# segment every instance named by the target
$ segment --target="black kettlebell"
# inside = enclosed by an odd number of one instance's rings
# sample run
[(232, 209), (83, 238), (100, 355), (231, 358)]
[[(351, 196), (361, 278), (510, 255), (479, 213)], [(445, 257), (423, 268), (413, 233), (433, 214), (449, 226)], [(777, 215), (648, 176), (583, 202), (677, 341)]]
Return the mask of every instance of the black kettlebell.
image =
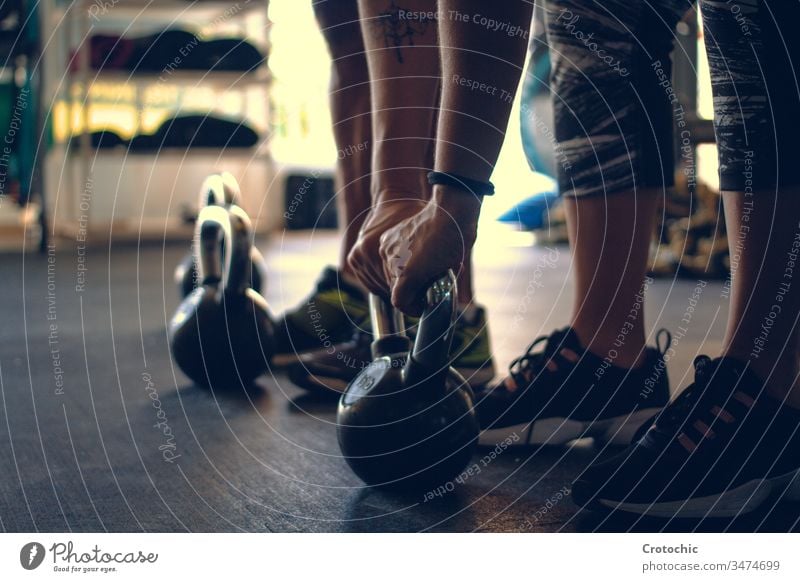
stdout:
[(473, 394), (465, 380), (448, 365), (457, 303), (455, 277), (451, 271), (430, 286), (426, 294), (426, 306), (418, 324), (414, 346), (403, 331), (403, 318), (390, 304), (374, 295), (370, 295), (370, 309), (374, 338), (372, 349), (373, 361), (351, 382), (340, 400), (337, 413), (338, 442), (345, 459), (356, 474), (368, 485), (416, 490), (438, 486), (456, 477), (469, 461), (477, 444), (479, 425), (473, 406)]
[(217, 389), (246, 386), (266, 370), (272, 353), (274, 328), (266, 300), (250, 287), (247, 273), (250, 262), (250, 222), (247, 215), (240, 207), (233, 205), (228, 208), (212, 205), (202, 209), (198, 218), (195, 250), (201, 284), (184, 299), (169, 324), (170, 347), (175, 362), (195, 383)]
[[(241, 197), (241, 191), (238, 183), (233, 175), (227, 171), (220, 174), (212, 174), (205, 179), (201, 187), (198, 207), (201, 209), (207, 206), (217, 205), (227, 207), (238, 204)], [(179, 290), (180, 297), (187, 297), (198, 285), (199, 281), (194, 254), (190, 250), (175, 268), (174, 279)], [(266, 277), (263, 257), (256, 247), (251, 248), (251, 261), (248, 274), (251, 288), (260, 293), (264, 292)]]

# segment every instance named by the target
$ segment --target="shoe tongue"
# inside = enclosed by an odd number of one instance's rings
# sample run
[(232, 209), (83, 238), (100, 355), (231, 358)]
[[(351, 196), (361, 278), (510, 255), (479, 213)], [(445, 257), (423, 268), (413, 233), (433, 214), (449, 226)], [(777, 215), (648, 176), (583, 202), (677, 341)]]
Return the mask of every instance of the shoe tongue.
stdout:
[(572, 359), (575, 354), (582, 357), (590, 357), (593, 355), (588, 353), (582, 345), (575, 331), (570, 326), (554, 331), (549, 337), (545, 348), (544, 357), (549, 358), (558, 353), (563, 352), (569, 353)]
[(554, 346), (555, 349), (559, 349), (568, 348), (579, 353), (581, 353), (585, 351), (574, 329), (570, 327), (566, 327), (565, 329), (558, 330), (551, 335), (551, 341), (556, 340), (556, 334), (562, 334), (561, 338)]
[(756, 409), (758, 416), (771, 418), (780, 407), (780, 403), (764, 391), (764, 384), (745, 362), (727, 357), (712, 359), (705, 356), (701, 356), (695, 359), (695, 382), (660, 413), (651, 429), (637, 442), (646, 447), (660, 447), (669, 442), (677, 442), (680, 447), (679, 436), (686, 437), (685, 427), (693, 424), (689, 418), (696, 418), (710, 426), (715, 422), (717, 418), (721, 419), (720, 427), (728, 426), (735, 427), (732, 423), (743, 418)]
[(681, 426), (689, 416), (704, 413), (714, 407), (720, 410), (735, 406), (745, 405), (750, 408), (763, 390), (763, 384), (745, 363), (733, 358), (724, 357), (713, 359), (700, 355), (695, 361), (695, 382), (664, 410), (657, 420), (656, 425), (659, 430), (647, 433), (656, 438), (672, 438), (677, 427)]
[(326, 266), (317, 281), (317, 291), (324, 291), (338, 287), (339, 274), (338, 270), (331, 266)]
[[(574, 330), (570, 327), (566, 327), (555, 331), (547, 338), (547, 343), (543, 352), (537, 352), (545, 362), (549, 361), (556, 353), (561, 352), (567, 355), (570, 361), (576, 357), (578, 357), (585, 352)], [(504, 380), (505, 388), (511, 391), (517, 390), (519, 387), (513, 373)], [(528, 364), (524, 364), (524, 367), (518, 368), (518, 372), (528, 382), (535, 372)]]
[(696, 382), (706, 384), (706, 390), (709, 394), (718, 393), (726, 399), (733, 391), (742, 392), (754, 399), (758, 398), (762, 392), (764, 387), (763, 383), (747, 364), (737, 359), (729, 357), (721, 357), (713, 360), (695, 361), (696, 371)]

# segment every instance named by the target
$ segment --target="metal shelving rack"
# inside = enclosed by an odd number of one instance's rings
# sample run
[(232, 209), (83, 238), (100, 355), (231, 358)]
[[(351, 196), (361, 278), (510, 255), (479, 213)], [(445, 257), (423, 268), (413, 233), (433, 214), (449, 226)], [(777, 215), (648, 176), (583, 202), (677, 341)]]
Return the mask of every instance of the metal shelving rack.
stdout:
[[(17, 87), (29, 92), (20, 128), (12, 146), (18, 152), (38, 152), (37, 142), (42, 133), (41, 121), (43, 117), (41, 111), (42, 101), (40, 93), (41, 79), (40, 63), (41, 57), (41, 40), (38, 15), (38, 3), (31, 0), (22, 1), (16, 28), (0, 31), (0, 74), (10, 76)], [(13, 223), (8, 223), (10, 202), (4, 201), (5, 210), (2, 231), (3, 248), (9, 241), (17, 248), (21, 240), (23, 248), (27, 248), (25, 236), (34, 241), (38, 238), (38, 249), (45, 250), (47, 242), (42, 196), (43, 180), (39, 165), (33, 155), (19, 157), (19, 195), (17, 212), (13, 212)], [(7, 192), (1, 192), (5, 198)]]
[[(182, 239), (191, 235), (196, 194), (205, 173), (227, 169), (243, 182), (243, 207), (253, 216), (256, 230), (270, 228), (269, 213), (262, 210), (273, 168), (269, 145), (269, 90), (272, 78), (266, 63), (252, 72), (172, 70), (165, 74), (92, 69), (90, 65), (90, 35), (109, 32), (133, 36), (143, 31), (153, 32), (169, 28), (197, 29), (199, 25), (232, 27), (267, 56), (270, 50), (268, 0), (211, 1), (165, 0), (44, 0), (42, 18), (43, 30), (53, 30), (45, 74), (48, 85), (47, 98), (51, 108), (59, 102), (66, 110), (69, 139), (54, 142), (49, 151), (47, 175), (55, 185), (46, 192), (52, 211), (49, 223), (54, 233), (71, 237), (88, 229), (96, 239)], [(256, 126), (262, 138), (256, 147), (222, 149), (199, 147), (162, 149), (156, 152), (129, 151), (124, 149), (95, 149), (91, 145), (90, 114), (96, 103), (90, 89), (97, 83), (120, 86), (134, 93), (131, 103), (137, 113), (137, 127), (141, 129), (146, 106), (144, 96), (148, 88), (160, 84), (176, 88), (182, 102), (194, 89), (213, 90), (215, 96), (239, 95), (242, 117)], [(105, 204), (105, 212), (83, 212), (87, 206), (94, 207), (99, 201)], [(100, 199), (102, 195), (114, 195), (113, 203)], [(78, 67), (68, 67), (73, 54)], [(155, 204), (168, 197), (166, 206)], [(204, 112), (179, 110), (191, 114)]]

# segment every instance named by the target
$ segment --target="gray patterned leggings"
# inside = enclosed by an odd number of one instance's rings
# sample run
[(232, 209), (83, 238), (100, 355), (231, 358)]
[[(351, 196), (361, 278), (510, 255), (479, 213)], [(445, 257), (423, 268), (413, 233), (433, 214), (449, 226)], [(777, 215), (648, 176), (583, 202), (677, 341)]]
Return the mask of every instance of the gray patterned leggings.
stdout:
[[(673, 129), (688, 143), (686, 116), (672, 90), (670, 58), (677, 23), (694, 2), (690, 0), (547, 0), (547, 32), (552, 64), (550, 82), (554, 103), (555, 136), (566, 160), (559, 169), (560, 190), (565, 196), (604, 195), (644, 188), (667, 188), (673, 185), (674, 160)], [(797, 71), (800, 67), (799, 0), (700, 0), (712, 83), (715, 115), (714, 123), (719, 154), (721, 189), (734, 191), (772, 190), (800, 184), (800, 84)]]

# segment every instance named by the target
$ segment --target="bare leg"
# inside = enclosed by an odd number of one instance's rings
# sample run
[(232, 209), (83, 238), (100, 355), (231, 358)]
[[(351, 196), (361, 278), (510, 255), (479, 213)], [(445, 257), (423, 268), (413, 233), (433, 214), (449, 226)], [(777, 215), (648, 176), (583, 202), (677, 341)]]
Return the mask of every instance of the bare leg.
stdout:
[(655, 228), (658, 193), (652, 189), (635, 193), (629, 192), (606, 196), (566, 197), (564, 201), (573, 260), (575, 297), (572, 324), (583, 346), (602, 358), (614, 354), (614, 364), (621, 367), (633, 367), (639, 363), (644, 355), (645, 339), (642, 287), (647, 265), (649, 246)]
[[(687, 7), (664, 2), (634, 10), (622, 0), (610, 0), (604, 3), (548, 0), (546, 17), (552, 69), (550, 86), (553, 98), (555, 132), (559, 147), (559, 188), (563, 195), (573, 259), (575, 298), (571, 323), (582, 346), (620, 368), (636, 367), (646, 359), (643, 286), (650, 244), (655, 227), (657, 202), (671, 186), (675, 164), (672, 155), (673, 110), (667, 92), (653, 80), (652, 62), (656, 62), (665, 80), (671, 78), (670, 59), (674, 36), (672, 29)], [(598, 58), (590, 48), (600, 46), (614, 54), (615, 66)], [(584, 35), (590, 36), (595, 44), (584, 44)], [(636, 35), (636, 30), (649, 30), (647, 35)]]
[(797, 238), (800, 234), (800, 190), (749, 194), (738, 192), (724, 192), (723, 196), (730, 252), (739, 259), (732, 261), (732, 281), (729, 317), (724, 344), (723, 354), (749, 363), (752, 369), (767, 383), (768, 390), (781, 400), (788, 394), (787, 403), (800, 409), (800, 388), (797, 383), (798, 369), (798, 315), (800, 311), (800, 285), (795, 276), (797, 268), (788, 253), (797, 253)]
[(359, 19), (357, 0), (328, 0), (314, 2), (314, 11), (332, 58), (330, 101), (334, 137), (339, 154), (336, 169), (336, 186), (338, 211), (343, 234), (340, 250), (340, 265), (346, 274), (353, 275), (346, 260), (371, 205), (370, 181), (372, 148), (371, 107), (368, 68)]
[[(797, 279), (797, 253), (800, 242), (800, 189), (797, 176), (798, 147), (795, 133), (799, 118), (797, 93), (785, 80), (793, 75), (800, 52), (800, 44), (795, 36), (785, 35), (783, 28), (800, 17), (800, 7), (795, 3), (749, 3), (741, 0), (723, 3), (703, 2), (702, 9), (707, 51), (715, 102), (715, 129), (718, 139), (721, 185), (732, 265), (732, 281), (729, 319), (722, 353), (748, 363), (773, 395), (781, 399), (786, 396), (790, 405), (800, 408), (800, 390), (797, 386), (798, 318), (800, 311), (800, 283)], [(739, 10), (752, 30), (751, 35), (742, 35), (739, 21), (728, 18), (734, 9)]]

